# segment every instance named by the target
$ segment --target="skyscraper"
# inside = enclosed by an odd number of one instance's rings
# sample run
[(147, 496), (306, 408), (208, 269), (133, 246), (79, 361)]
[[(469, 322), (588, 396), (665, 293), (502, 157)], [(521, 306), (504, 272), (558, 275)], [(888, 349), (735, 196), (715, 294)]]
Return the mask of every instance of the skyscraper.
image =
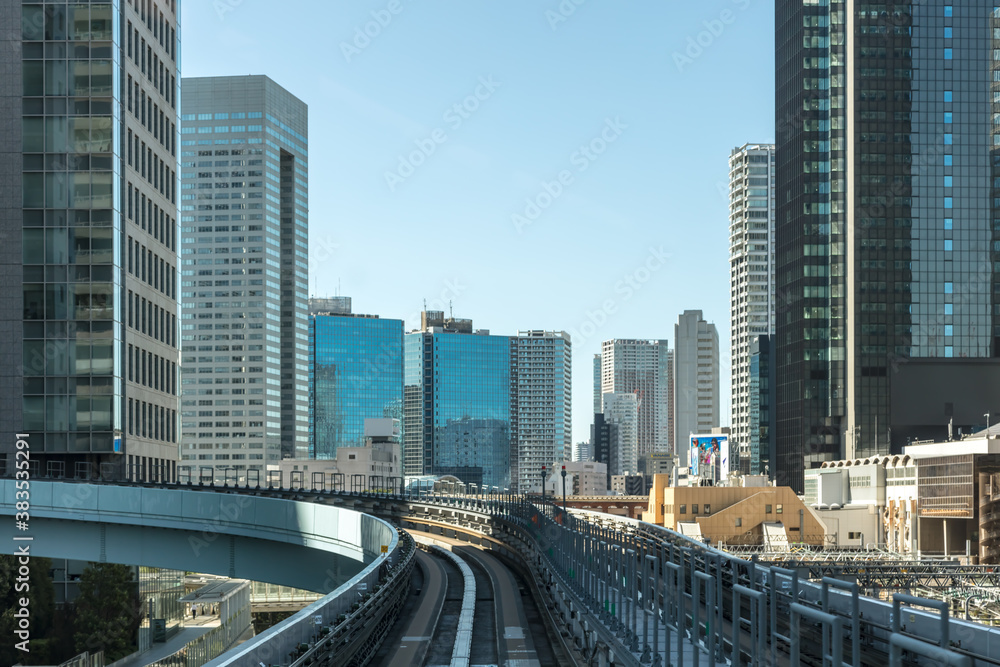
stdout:
[(182, 225), (184, 349), (182, 451), (185, 466), (213, 466), (220, 477), (227, 468), (238, 478), (260, 473), (280, 458), (305, 458), (308, 454), (308, 218), (307, 105), (265, 76), (186, 78), (182, 85)]
[(516, 460), (511, 461), (517, 468), (511, 473), (519, 491), (525, 492), (536, 487), (541, 490), (540, 468), (544, 465), (550, 465), (555, 461), (570, 460), (572, 455), (571, 374), (572, 349), (570, 335), (564, 332), (520, 331), (517, 336), (511, 338), (511, 437), (517, 452)]
[(688, 310), (681, 315), (675, 328), (674, 371), (674, 442), (681, 447), (676, 453), (682, 467), (688, 465), (688, 448), (689, 436), (694, 433), (709, 433), (711, 429), (719, 426), (720, 409), (718, 333), (714, 324), (704, 321), (701, 310)]
[(773, 477), (774, 441), (774, 399), (775, 391), (773, 358), (771, 336), (756, 336), (751, 340), (749, 370), (750, 407), (749, 446), (749, 461), (745, 473), (754, 475), (767, 474)]
[(356, 315), (342, 311), (326, 312), (321, 309), (330, 299), (310, 299), (309, 337), (310, 401), (310, 458), (333, 459), (339, 447), (360, 447), (365, 445), (364, 419), (390, 418), (402, 421), (404, 321), (391, 319), (381, 319), (376, 316)]
[[(1000, 136), (994, 124), (1000, 101), (996, 95), (1000, 61), (995, 60), (997, 18), (993, 4), (982, 0), (860, 5), (852, 13), (840, 4), (806, 4), (784, 0), (776, 3), (777, 262), (778, 308), (775, 360), (777, 367), (777, 481), (801, 491), (803, 470), (831, 459), (886, 453), (905, 444), (905, 432), (894, 423), (893, 404), (913, 383), (909, 368), (932, 368), (925, 389), (936, 392), (942, 383), (932, 381), (952, 359), (985, 359), (1000, 354), (996, 333), (1000, 318), (993, 296), (997, 277), (991, 251), (1000, 231), (994, 161)], [(942, 401), (924, 412), (944, 436), (947, 422), (984, 418), (962, 414), (970, 401)]]
[(602, 412), (602, 363), (600, 354), (595, 354), (593, 358), (593, 412), (596, 413)]
[(667, 400), (667, 379), (668, 346), (666, 340), (643, 340), (615, 339), (603, 342), (601, 355), (602, 377), (602, 393), (631, 393), (636, 395), (638, 414), (636, 437), (636, 458), (628, 472), (635, 473), (644, 471), (644, 457), (651, 453), (668, 451), (668, 435), (667, 431), (669, 407)]
[(638, 449), (640, 414), (639, 397), (637, 393), (625, 392), (610, 392), (603, 395), (603, 420), (615, 426), (616, 440), (611, 443), (608, 461), (609, 475), (637, 474), (638, 465)]
[(472, 331), (472, 320), (447, 318), (439, 311), (424, 311), (421, 317), (421, 329), (404, 335), (404, 410), (403, 414), (404, 470), (406, 475), (453, 475), (468, 483), (506, 488), (511, 486), (512, 459), (516, 461), (516, 449), (512, 452), (511, 421), (511, 339), (507, 336), (490, 335), (488, 331)]
[(773, 334), (774, 328), (774, 146), (769, 144), (746, 144), (732, 151), (729, 160), (730, 336), (731, 346), (731, 453), (739, 464), (738, 470), (749, 473), (750, 459), (751, 426), (750, 353), (751, 343), (756, 336)]
[(5, 343), (0, 354), (1, 460), (7, 464), (18, 433), (28, 433), (33, 474), (85, 476), (126, 474), (139, 479), (175, 479), (177, 455), (177, 338), (176, 131), (178, 59), (177, 3), (100, 2), (32, 4), (3, 0), (0, 4), (8, 28), (0, 49), (0, 116), (7, 121), (0, 144), (0, 168), (4, 186), (0, 191), (0, 329)]

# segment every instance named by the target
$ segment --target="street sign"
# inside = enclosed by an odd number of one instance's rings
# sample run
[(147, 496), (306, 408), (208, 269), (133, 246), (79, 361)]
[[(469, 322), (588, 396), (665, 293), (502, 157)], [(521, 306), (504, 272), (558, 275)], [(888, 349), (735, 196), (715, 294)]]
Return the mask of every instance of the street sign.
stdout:
[(381, 545), (381, 553), (386, 554), (384, 553), (388, 553), (388, 545)]

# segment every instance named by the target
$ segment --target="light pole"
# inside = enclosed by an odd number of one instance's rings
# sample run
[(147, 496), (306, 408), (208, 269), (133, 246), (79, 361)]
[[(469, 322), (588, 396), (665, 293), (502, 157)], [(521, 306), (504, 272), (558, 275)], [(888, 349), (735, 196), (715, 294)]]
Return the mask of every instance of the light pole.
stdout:
[(563, 503), (564, 517), (566, 514), (566, 480), (567, 474), (565, 465), (562, 465), (561, 476), (562, 476), (563, 498)]
[(986, 424), (987, 428), (986, 431), (987, 431), (986, 435), (987, 439), (989, 437), (990, 419), (991, 414), (992, 413), (988, 412), (983, 415), (986, 417)]
[(545, 487), (545, 481), (547, 473), (546, 466), (543, 465), (541, 469), (541, 475), (542, 483), (541, 487), (542, 497), (542, 502), (544, 503), (546, 494)]

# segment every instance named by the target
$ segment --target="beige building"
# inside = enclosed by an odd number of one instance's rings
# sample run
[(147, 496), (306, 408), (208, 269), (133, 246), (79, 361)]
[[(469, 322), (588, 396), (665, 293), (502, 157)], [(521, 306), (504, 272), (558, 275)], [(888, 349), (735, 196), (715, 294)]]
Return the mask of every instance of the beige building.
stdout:
[(683, 524), (694, 524), (700, 534), (713, 544), (720, 542), (727, 545), (763, 545), (766, 533), (773, 536), (776, 530), (783, 532), (787, 543), (806, 543), (819, 546), (824, 543), (825, 528), (810, 508), (803, 504), (790, 487), (669, 487), (669, 476), (656, 474), (649, 496), (648, 510), (643, 513), (642, 520), (679, 531)]
[(400, 481), (389, 481), (394, 478), (402, 478), (401, 455), (401, 444), (392, 442), (375, 442), (363, 447), (339, 447), (336, 452), (336, 460), (300, 459), (284, 459), (275, 464), (268, 464), (268, 472), (281, 471), (282, 482), (286, 486), (301, 473), (303, 485), (314, 486), (314, 475), (322, 474), (325, 488), (342, 488), (348, 491), (369, 491), (373, 490), (399, 488)]

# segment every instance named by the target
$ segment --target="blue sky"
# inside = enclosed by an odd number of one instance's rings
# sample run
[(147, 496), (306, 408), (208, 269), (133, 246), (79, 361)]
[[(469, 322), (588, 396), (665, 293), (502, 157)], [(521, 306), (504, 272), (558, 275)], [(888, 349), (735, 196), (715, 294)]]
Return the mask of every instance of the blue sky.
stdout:
[[(728, 297), (727, 159), (732, 148), (748, 142), (773, 142), (773, 3), (762, 0), (637, 1), (585, 0), (331, 0), (216, 0), (197, 2), (182, 3), (182, 73), (186, 76), (266, 74), (309, 105), (311, 294), (353, 296), (354, 311), (417, 322), (425, 298), (430, 309), (448, 309), (499, 335), (526, 329), (568, 330), (574, 337), (574, 442), (588, 439), (592, 405), (591, 360), (603, 340), (618, 337), (673, 339), (673, 324), (684, 309), (700, 309), (719, 328), (723, 394), (728, 396)], [(728, 398), (721, 419), (728, 425)]]

